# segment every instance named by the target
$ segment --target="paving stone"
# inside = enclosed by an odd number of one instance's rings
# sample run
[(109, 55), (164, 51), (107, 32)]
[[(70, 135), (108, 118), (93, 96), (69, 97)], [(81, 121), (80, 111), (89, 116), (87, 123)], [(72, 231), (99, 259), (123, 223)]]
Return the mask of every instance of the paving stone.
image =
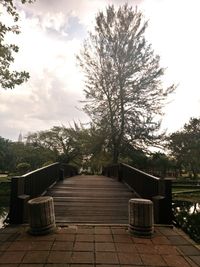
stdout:
[(132, 237), (133, 243), (138, 244), (153, 244), (151, 239), (150, 238), (146, 238), (140, 237), (142, 238), (136, 237)]
[(10, 226), (6, 226), (8, 227), (2, 228), (0, 230), (0, 234), (5, 233), (3, 234), (7, 233), (5, 234), (10, 234), (17, 233), (20, 229), (20, 227)]
[(1, 264), (6, 263), (20, 263), (24, 256), (25, 252), (23, 251), (9, 252), (11, 251), (7, 252), (8, 251), (4, 252), (0, 255), (0, 262)]
[(192, 267), (199, 267), (200, 265), (200, 264), (197, 265), (192, 259), (187, 256), (184, 257), (190, 265)]
[(200, 256), (190, 256), (190, 260), (191, 258), (199, 267), (200, 265)]
[(57, 241), (55, 241), (52, 246), (51, 250), (64, 251), (72, 251), (73, 249), (73, 242)]
[(115, 243), (116, 250), (120, 252), (128, 252), (137, 253), (136, 246), (134, 244), (130, 243)]
[(188, 262), (185, 260), (183, 256), (175, 255), (163, 255), (163, 258), (169, 266), (180, 267), (188, 267), (190, 266)]
[(53, 244), (53, 241), (32, 241), (31, 244), (31, 250), (41, 250), (45, 251), (46, 250), (50, 250)]
[(23, 263), (45, 263), (47, 259), (49, 252), (47, 251), (28, 251), (23, 259)]
[(119, 260), (120, 264), (127, 264), (131, 265), (129, 264), (136, 265), (141, 265), (142, 263), (140, 256), (138, 254), (128, 253), (120, 253), (122, 252), (118, 253)]
[(115, 251), (115, 248), (114, 243), (105, 243), (101, 242), (103, 243), (95, 243), (95, 247), (96, 251), (100, 251), (104, 252), (102, 251), (106, 252), (107, 250), (107, 252), (111, 251)]
[(96, 252), (96, 263), (99, 264), (104, 264), (102, 263), (109, 264), (117, 264), (119, 263), (118, 258), (116, 253), (110, 252)]
[(153, 237), (152, 240), (153, 243), (159, 245), (170, 244), (170, 242), (167, 237), (163, 236), (155, 236), (157, 237)]
[(66, 251), (51, 251), (49, 254), (47, 261), (47, 263), (60, 263), (65, 264), (63, 263), (69, 264), (71, 262), (71, 258), (72, 252)]
[(28, 235), (28, 239), (32, 239), (32, 241), (54, 241), (57, 236), (60, 236), (57, 234), (58, 235), (54, 234), (47, 234), (49, 235), (35, 236)]
[(200, 257), (200, 250), (191, 245), (180, 245), (182, 246), (177, 246), (179, 250), (180, 249), (184, 254), (184, 255), (191, 256), (195, 255), (199, 255)]
[(178, 245), (190, 245), (190, 242), (183, 237), (181, 236), (168, 236), (169, 241), (170, 239), (171, 244)]
[[(20, 264), (19, 267), (44, 267), (44, 264)], [(53, 266), (52, 265), (52, 267), (53, 267)]]
[(173, 227), (172, 229), (168, 228), (161, 227), (157, 229), (161, 232), (160, 233), (166, 236), (176, 236), (179, 234), (175, 231), (174, 231)]
[(30, 249), (31, 247), (31, 242), (27, 241), (14, 241), (16, 242), (12, 242), (8, 249), (8, 251), (26, 251)]
[(156, 254), (157, 252), (156, 247), (154, 245), (144, 244), (137, 244), (136, 249), (137, 252), (138, 250), (138, 253), (145, 254)]
[(119, 235), (123, 235), (128, 234), (127, 228), (120, 228), (122, 227), (118, 228), (120, 227), (116, 228), (112, 227), (111, 229), (113, 234), (115, 235), (115, 234)]
[(25, 232), (26, 228), (20, 228), (19, 231), (9, 229), (9, 231), (0, 234), (4, 241), (0, 242), (0, 267), (80, 267), (78, 266), (87, 267), (91, 266), (102, 267), (139, 267), (167, 266), (174, 267), (196, 267), (200, 266), (200, 252), (192, 243), (177, 231), (164, 227), (156, 228), (153, 238), (142, 238), (136, 237), (127, 232), (127, 227), (89, 226), (86, 227), (78, 226), (59, 228), (56, 233), (44, 236), (31, 236)]
[(111, 234), (111, 230), (110, 227), (95, 227), (95, 234)]
[[(63, 263), (59, 264), (61, 263), (57, 263), (49, 264), (48, 263), (43, 266), (45, 267), (68, 267), (71, 265)], [(37, 267), (37, 266), (36, 265), (36, 267)]]
[(74, 263), (80, 263), (78, 264), (85, 263), (94, 263), (94, 253), (92, 252), (73, 252), (72, 258), (71, 262)]
[(156, 245), (155, 248), (158, 254), (164, 255), (168, 254), (171, 255), (178, 255), (180, 254), (178, 250), (175, 246), (169, 245)]
[(69, 233), (73, 234), (77, 233), (77, 227), (75, 226), (73, 227), (62, 227), (58, 229), (57, 233), (60, 234), (67, 234), (65, 233), (69, 234)]
[(26, 240), (31, 241), (54, 241), (56, 236), (56, 234), (52, 234), (37, 236), (31, 235), (25, 232), (24, 233), (17, 235), (19, 236), (15, 239), (18, 241), (23, 241), (21, 240), (28, 241)]
[(12, 234), (2, 233), (0, 233), (0, 242), (3, 242), (8, 241)]
[(96, 235), (94, 236), (95, 240), (95, 242), (113, 242), (113, 240), (112, 235), (106, 235), (102, 234), (100, 235)]
[(75, 242), (73, 250), (76, 251), (94, 251), (94, 243), (90, 242)]
[(78, 234), (94, 234), (94, 228), (92, 227), (88, 227), (90, 228), (78, 228), (77, 231)]
[(76, 241), (83, 242), (93, 242), (94, 240), (94, 235), (88, 234), (89, 235), (85, 234), (77, 234), (76, 239)]
[(0, 267), (18, 267), (19, 266), (18, 262), (17, 264), (7, 264), (3, 263), (5, 264), (0, 264)]
[(56, 241), (68, 241), (69, 243), (69, 241), (73, 242), (75, 239), (75, 234), (57, 234), (56, 237)]
[[(144, 265), (157, 266), (167, 266), (166, 262), (163, 259), (160, 255), (150, 254), (140, 254), (140, 256)], [(170, 264), (169, 266), (171, 266)]]
[(114, 242), (116, 242), (129, 243), (133, 243), (132, 238), (131, 236), (127, 235), (115, 235), (113, 236)]

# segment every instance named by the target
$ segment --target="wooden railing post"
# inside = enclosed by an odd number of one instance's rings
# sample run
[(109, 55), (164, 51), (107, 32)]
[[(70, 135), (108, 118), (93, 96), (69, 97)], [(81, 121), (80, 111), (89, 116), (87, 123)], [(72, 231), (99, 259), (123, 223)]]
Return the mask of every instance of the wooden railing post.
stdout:
[(26, 204), (29, 198), (29, 196), (25, 195), (24, 192), (24, 180), (25, 178), (21, 176), (16, 176), (11, 178), (11, 185), (10, 204), (10, 208), (9, 217), (10, 223), (14, 224), (18, 224), (22, 223), (26, 220), (27, 216), (26, 208)]
[(123, 167), (121, 163), (118, 165), (118, 181), (122, 181), (123, 177), (123, 170), (122, 169)]
[(59, 180), (62, 181), (64, 180), (64, 170), (65, 169), (61, 168), (59, 170)]
[(167, 224), (171, 224), (172, 222), (172, 216), (173, 218), (172, 211), (172, 180), (174, 179), (170, 178), (166, 178), (164, 179), (165, 183), (165, 220)]

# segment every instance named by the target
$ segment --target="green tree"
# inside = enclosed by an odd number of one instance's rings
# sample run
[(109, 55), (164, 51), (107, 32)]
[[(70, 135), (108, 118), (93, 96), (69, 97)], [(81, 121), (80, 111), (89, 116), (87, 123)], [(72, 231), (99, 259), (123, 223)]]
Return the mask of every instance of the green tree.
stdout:
[(52, 129), (44, 131), (40, 131), (29, 135), (27, 139), (29, 143), (36, 147), (48, 149), (52, 151), (58, 161), (67, 163), (76, 161), (81, 155), (81, 146), (81, 142), (78, 137), (76, 131), (77, 133), (77, 129), (69, 128), (67, 128), (63, 126), (54, 126)]
[[(15, 71), (11, 70), (10, 65), (14, 62), (14, 58), (13, 53), (17, 53), (19, 49), (18, 45), (13, 44), (9, 44), (5, 43), (5, 37), (7, 33), (19, 34), (20, 32), (19, 26), (16, 24), (19, 19), (19, 15), (15, 4), (14, 1), (10, 0), (0, 0), (0, 7), (1, 9), (0, 16), (2, 15), (2, 11), (6, 12), (8, 15), (12, 16), (14, 25), (12, 26), (7, 26), (1, 19), (0, 24), (0, 86), (5, 89), (11, 89), (15, 87), (15, 85), (19, 85), (25, 81), (29, 78), (29, 76), (28, 72), (22, 71)], [(34, 1), (30, 0), (22, 0), (18, 2), (24, 3), (27, 3), (25, 2), (31, 3)]]
[(144, 21), (142, 13), (126, 4), (116, 9), (112, 6), (108, 6), (105, 13), (99, 12), (96, 17), (96, 23), (94, 31), (90, 33), (89, 37), (85, 42), (82, 50), (78, 58), (81, 67), (86, 74), (85, 105), (84, 109), (91, 118), (94, 124), (102, 128), (108, 137), (109, 135), (113, 162), (117, 163), (121, 152), (123, 142), (127, 142), (133, 146), (140, 148), (153, 143), (155, 140), (155, 132), (160, 128), (160, 122), (157, 118), (161, 113), (161, 109), (168, 94), (174, 90), (173, 85), (166, 89), (163, 89), (161, 79), (164, 73), (164, 69), (159, 66), (159, 56), (154, 54), (152, 47), (145, 38), (144, 34), (148, 23)]
[(177, 165), (181, 165), (183, 169), (184, 169), (188, 171), (193, 174), (194, 179), (198, 174), (200, 170), (200, 118), (190, 118), (189, 123), (185, 124), (182, 130), (176, 132), (171, 134), (168, 139), (168, 147), (171, 151), (171, 155), (176, 159), (177, 163)]
[(4, 137), (0, 137), (0, 171), (7, 171), (11, 169), (12, 169), (14, 160), (14, 158), (11, 147), (11, 141), (8, 140), (3, 138)]

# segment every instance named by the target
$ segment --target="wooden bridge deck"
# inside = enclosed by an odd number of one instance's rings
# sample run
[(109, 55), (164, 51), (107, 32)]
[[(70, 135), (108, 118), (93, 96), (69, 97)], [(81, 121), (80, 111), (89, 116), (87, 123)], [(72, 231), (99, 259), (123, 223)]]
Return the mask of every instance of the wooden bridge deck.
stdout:
[(119, 182), (115, 179), (102, 176), (87, 176), (81, 175), (68, 178), (56, 184), (55, 186), (48, 190), (47, 195), (52, 196), (54, 200), (55, 210), (56, 222), (61, 223), (84, 223), (107, 224), (124, 224), (128, 223), (128, 203), (129, 199), (134, 197), (134, 195), (128, 187), (124, 184)]

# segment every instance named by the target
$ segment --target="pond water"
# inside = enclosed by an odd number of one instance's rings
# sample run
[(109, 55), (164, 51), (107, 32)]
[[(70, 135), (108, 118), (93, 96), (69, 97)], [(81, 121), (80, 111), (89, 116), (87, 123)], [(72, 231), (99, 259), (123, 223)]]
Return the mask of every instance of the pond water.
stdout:
[(8, 207), (0, 207), (0, 227), (1, 229), (4, 225), (4, 221), (6, 218), (8, 214)]
[(176, 200), (173, 204), (173, 211), (175, 223), (177, 227), (179, 227), (189, 235), (192, 239), (198, 243), (200, 243), (200, 203), (187, 201)]
[(7, 207), (9, 207), (10, 193), (10, 183), (0, 183), (0, 228), (4, 227), (3, 226), (3, 223), (7, 216), (9, 208)]

